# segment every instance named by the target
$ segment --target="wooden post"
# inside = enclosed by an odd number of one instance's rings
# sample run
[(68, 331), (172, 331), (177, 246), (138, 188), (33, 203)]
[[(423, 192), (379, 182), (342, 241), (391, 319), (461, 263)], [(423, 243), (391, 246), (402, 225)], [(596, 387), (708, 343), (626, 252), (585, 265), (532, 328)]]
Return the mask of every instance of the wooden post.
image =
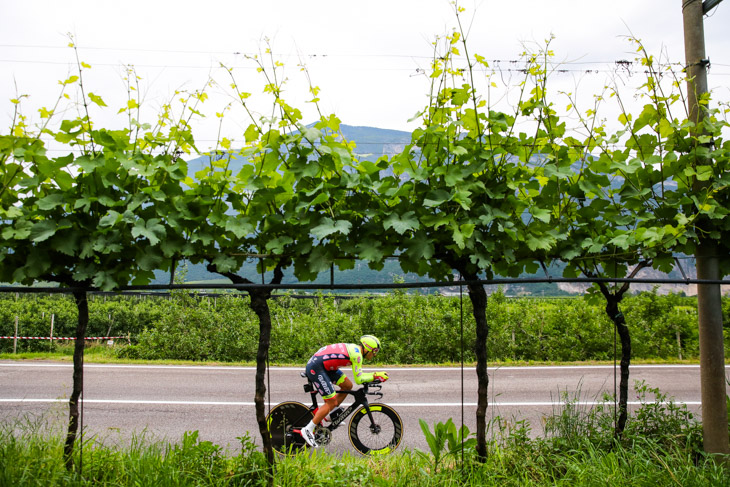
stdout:
[(17, 349), (18, 329), (18, 317), (16, 314), (15, 321), (15, 333), (14, 338), (13, 353), (15, 354), (17, 353)]
[[(698, 284), (698, 312), (703, 438), (704, 449), (708, 453), (730, 455), (730, 443), (727, 432), (726, 380), (720, 284)], [(687, 100), (689, 119), (696, 124), (691, 130), (693, 136), (699, 137), (706, 134), (702, 123), (708, 109), (699, 102), (708, 91), (707, 76), (708, 61), (705, 50), (704, 34), (703, 5), (701, 0), (682, 0), (682, 4), (687, 80)], [(723, 277), (720, 273), (719, 258), (720, 249), (716, 242), (709, 237), (700, 237), (695, 254), (698, 280), (719, 280)], [(696, 155), (695, 165), (712, 165), (712, 161), (709, 157)], [(706, 187), (707, 182), (696, 180), (693, 184), (693, 189), (698, 192)]]
[(106, 337), (111, 335), (111, 330), (113, 325), (111, 313), (108, 314), (109, 325), (107, 333)]
[(682, 349), (680, 333), (678, 329), (676, 332), (676, 337), (678, 349), (678, 357), (680, 361), (683, 359), (682, 353)]
[(515, 331), (512, 327), (511, 334), (512, 352), (513, 360), (516, 360), (516, 340)]
[(50, 347), (49, 347), (52, 351), (53, 347), (54, 325), (55, 315), (56, 314), (52, 314), (51, 320), (50, 335)]

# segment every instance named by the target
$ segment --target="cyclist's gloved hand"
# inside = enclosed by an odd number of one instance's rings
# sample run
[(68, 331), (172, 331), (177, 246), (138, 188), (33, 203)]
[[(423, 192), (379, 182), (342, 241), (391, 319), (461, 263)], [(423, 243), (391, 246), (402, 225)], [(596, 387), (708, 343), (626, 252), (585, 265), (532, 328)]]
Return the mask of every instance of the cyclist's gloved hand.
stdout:
[(375, 372), (374, 375), (374, 380), (378, 382), (384, 382), (388, 380), (388, 376), (387, 372), (381, 371), (383, 372)]

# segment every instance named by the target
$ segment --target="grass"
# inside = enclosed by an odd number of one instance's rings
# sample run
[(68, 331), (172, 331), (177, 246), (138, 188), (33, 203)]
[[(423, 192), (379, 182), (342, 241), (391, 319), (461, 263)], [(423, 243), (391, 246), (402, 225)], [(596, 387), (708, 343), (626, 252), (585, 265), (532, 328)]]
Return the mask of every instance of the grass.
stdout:
[[(146, 364), (173, 365), (204, 365), (227, 366), (255, 366), (255, 362), (199, 362), (187, 360), (145, 360), (122, 358), (118, 357), (116, 351), (117, 345), (113, 346), (109, 346), (105, 344), (92, 344), (86, 346), (84, 354), (84, 362), (90, 363)], [(49, 360), (65, 362), (73, 362), (74, 345), (72, 344), (60, 344), (56, 346), (53, 352), (38, 352), (0, 353), (0, 360)]]
[[(585, 439), (566, 450), (556, 448), (549, 442), (534, 441), (520, 446), (491, 444), (486, 463), (477, 462), (471, 452), (462, 464), (456, 458), (434, 474), (428, 458), (406, 451), (384, 458), (355, 457), (349, 454), (330, 455), (317, 452), (281, 459), (276, 464), (275, 486), (341, 486), (362, 485), (412, 487), (416, 486), (551, 485), (668, 485), (697, 486), (726, 485), (730, 484), (730, 471), (703, 456), (668, 450), (653, 442), (636, 443), (630, 448), (619, 446), (607, 451), (597, 447)], [(63, 466), (60, 436), (41, 436), (26, 431), (15, 435), (0, 432), (0, 485), (12, 486), (38, 485), (51, 486), (82, 485), (228, 486), (249, 485), (266, 485), (266, 464), (262, 454), (247, 446), (237, 456), (227, 456), (217, 445), (199, 441), (195, 432), (189, 433), (178, 443), (173, 445), (136, 438), (128, 448), (115, 449), (93, 439), (85, 440), (82, 471), (68, 472)]]
[[(702, 453), (701, 427), (683, 407), (667, 401), (664, 395), (639, 383), (636, 390), (643, 404), (630, 416), (626, 432), (620, 441), (614, 441), (609, 410), (588, 411), (574, 407), (575, 396), (566, 393), (547, 421), (546, 437), (532, 438), (529, 424), (496, 418), (489, 426), (490, 439), (486, 461), (480, 463), (473, 448), (466, 449), (463, 455), (444, 455), (436, 468), (434, 452), (403, 450), (390, 456), (374, 458), (310, 451), (277, 460), (273, 485), (281, 486), (525, 486), (584, 486), (607, 485), (670, 486), (711, 486), (730, 485), (730, 468)], [(65, 469), (62, 457), (62, 427), (50, 428), (44, 418), (28, 418), (0, 426), (0, 486), (86, 486), (248, 486), (267, 485), (267, 464), (255, 441), (247, 436), (240, 438), (241, 452), (233, 455), (212, 442), (200, 441), (197, 432), (186, 433), (180, 441), (173, 443), (158, 441), (143, 434), (122, 445), (97, 437), (85, 438), (83, 447), (75, 452), (76, 469), (70, 472)]]

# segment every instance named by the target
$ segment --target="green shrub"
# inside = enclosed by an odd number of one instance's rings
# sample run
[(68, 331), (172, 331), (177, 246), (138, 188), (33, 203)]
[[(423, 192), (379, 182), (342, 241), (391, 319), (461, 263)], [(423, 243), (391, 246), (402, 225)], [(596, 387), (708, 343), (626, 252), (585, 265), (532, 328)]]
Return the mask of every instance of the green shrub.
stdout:
[[(268, 300), (272, 323), (270, 357), (271, 363), (302, 364), (322, 345), (344, 341), (351, 342), (366, 332), (382, 339), (384, 350), (377, 360), (406, 364), (433, 363), (446, 364), (460, 362), (462, 355), (467, 363), (474, 362), (475, 326), (470, 299), (451, 296), (412, 294), (396, 291), (381, 296), (358, 295), (348, 299), (321, 295), (303, 299), (285, 295)], [(89, 295), (90, 319), (86, 336), (131, 336), (132, 346), (120, 349), (119, 354), (128, 358), (233, 361), (254, 361), (258, 347), (259, 321), (249, 306), (249, 298), (242, 292), (217, 297), (176, 292), (169, 296), (127, 296)], [(614, 357), (614, 327), (600, 304), (594, 305), (581, 298), (507, 298), (499, 291), (489, 296), (487, 312), (489, 331), (487, 345), (489, 361), (569, 361), (608, 360)], [(696, 299), (675, 295), (661, 296), (654, 291), (626, 297), (621, 304), (632, 336), (633, 358), (691, 359), (699, 357)], [(15, 315), (19, 320), (19, 334), (23, 336), (49, 336), (50, 316), (54, 315), (54, 336), (74, 336), (77, 322), (76, 307), (71, 297), (63, 295), (24, 295), (0, 294), (0, 335), (13, 336)], [(18, 352), (49, 351), (52, 345), (46, 340), (19, 340)], [(12, 352), (13, 340), (0, 340), (0, 352)]]

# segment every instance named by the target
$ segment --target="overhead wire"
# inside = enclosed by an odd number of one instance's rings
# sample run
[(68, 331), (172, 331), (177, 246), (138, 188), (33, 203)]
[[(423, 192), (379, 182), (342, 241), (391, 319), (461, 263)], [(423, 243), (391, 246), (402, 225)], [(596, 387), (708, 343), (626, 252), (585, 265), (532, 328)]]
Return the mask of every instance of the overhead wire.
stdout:
[[(244, 53), (233, 50), (228, 51), (220, 50), (188, 50), (89, 46), (76, 46), (81, 51), (111, 51), (176, 54), (224, 55), (241, 56), (253, 58), (258, 55), (254, 53)], [(433, 56), (414, 54), (368, 53), (347, 53), (343, 54), (321, 53), (305, 53), (303, 54), (275, 54), (275, 58), (298, 58), (319, 59), (343, 57), (352, 58), (388, 58), (434, 60)], [(556, 61), (552, 66), (620, 65), (624, 68), (634, 62), (621, 59), (622, 60), (574, 61)], [(38, 45), (6, 44), (0, 44), (0, 48), (9, 49), (70, 49), (66, 46)], [(132, 65), (144, 67), (169, 68), (210, 68), (210, 66), (196, 65), (137, 64), (131, 63)], [(61, 61), (42, 61), (10, 59), (0, 59), (0, 62), (9, 63), (52, 64), (75, 64)], [(488, 65), (511, 64), (525, 63), (525, 59), (496, 59), (484, 59)], [(680, 68), (684, 66), (684, 62), (675, 61), (657, 64), (662, 67), (676, 66)], [(583, 69), (556, 69), (555, 72), (581, 72)], [(101, 66), (117, 66), (121, 63), (95, 63)], [(612, 72), (616, 69), (598, 69), (590, 71), (601, 72)], [(412, 68), (393, 68), (387, 70), (403, 70), (412, 71)], [(713, 63), (717, 66), (729, 67), (730, 65), (722, 63)], [(499, 68), (504, 71), (513, 71), (513, 68)], [(234, 66), (234, 68), (249, 68), (246, 66)], [(516, 71), (522, 71), (519, 67)]]
[[(556, 75), (580, 73), (584, 75), (607, 73), (619, 74), (631, 77), (635, 74), (643, 73), (655, 75), (665, 69), (678, 68), (682, 67), (682, 63), (672, 62), (657, 63), (655, 72), (649, 72), (644, 69), (637, 70), (633, 68), (635, 61), (617, 60), (612, 62), (580, 61), (564, 61), (551, 65), (551, 74)], [(528, 74), (528, 69), (516, 66), (527, 61), (523, 59), (493, 59), (488, 62), (493, 73), (515, 73)], [(84, 49), (108, 51), (109, 50), (125, 50), (147, 52), (201, 54), (219, 54), (225, 51), (142, 49), (126, 48), (84, 47)], [(220, 65), (216, 66), (211, 64), (205, 65), (143, 64), (138, 65), (128, 64), (135, 67), (168, 69), (204, 69), (208, 70), (227, 69)], [(0, 59), (0, 63), (46, 64), (75, 66), (75, 62), (32, 60)], [(426, 71), (421, 68), (363, 68), (359, 70), (400, 71), (408, 71), (417, 75), (427, 75)], [(69, 49), (63, 46), (25, 45), (0, 44), (1, 48)], [(359, 147), (387, 144), (407, 144), (411, 141), (385, 141), (358, 142)], [(368, 54), (359, 56), (380, 57), (407, 57), (413, 59), (419, 58), (419, 56), (396, 54), (387, 55), (381, 54)], [(230, 68), (250, 70), (259, 69), (255, 66), (235, 65)], [(103, 62), (92, 64), (98, 66), (110, 66), (119, 67), (124, 63), (109, 63)], [(576, 68), (572, 66), (596, 66), (603, 64), (603, 68)], [(713, 72), (713, 76), (728, 76), (730, 73), (723, 73)], [(198, 139), (198, 142), (217, 142), (212, 139)], [(728, 67), (730, 65), (718, 63), (714, 66)], [(225, 52), (227, 54), (242, 55), (238, 52)], [(53, 152), (65, 150), (48, 148)], [(575, 145), (575, 148), (585, 148), (585, 146)], [(357, 69), (349, 67), (343, 69), (352, 70)], [(325, 57), (330, 55), (321, 55)]]
[[(630, 76), (637, 74), (657, 74), (646, 70), (632, 70), (625, 68), (608, 67), (612, 63), (592, 63), (560, 62), (552, 66), (551, 75), (557, 75), (574, 73), (591, 74), (601, 74), (616, 73), (620, 68), (623, 74)], [(259, 70), (258, 66), (249, 66), (238, 64), (227, 66), (212, 64), (175, 64), (127, 63), (93, 62), (93, 66), (116, 67), (127, 65), (137, 68), (172, 69), (203, 69), (207, 70), (216, 69)], [(366, 66), (350, 67), (337, 67), (341, 70), (352, 71), (410, 72), (414, 76), (422, 75), (427, 77), (427, 72), (423, 68), (403, 67), (378, 67)], [(31, 60), (23, 59), (0, 59), (0, 63), (70, 66), (75, 67), (75, 61), (70, 61)], [(513, 64), (523, 63), (525, 60), (493, 60), (489, 68), (494, 72), (516, 73), (527, 74), (527, 68), (509, 67), (502, 67), (500, 63)], [(683, 67), (681, 63), (662, 63), (657, 65), (658, 69), (664, 69), (670, 67)], [(584, 68), (569, 68), (559, 67), (564, 65), (576, 66), (580, 65), (591, 66), (606, 66), (606, 67)], [(718, 72), (714, 71), (712, 76), (729, 76), (730, 72)], [(730, 67), (730, 64), (714, 63), (714, 66)]]

